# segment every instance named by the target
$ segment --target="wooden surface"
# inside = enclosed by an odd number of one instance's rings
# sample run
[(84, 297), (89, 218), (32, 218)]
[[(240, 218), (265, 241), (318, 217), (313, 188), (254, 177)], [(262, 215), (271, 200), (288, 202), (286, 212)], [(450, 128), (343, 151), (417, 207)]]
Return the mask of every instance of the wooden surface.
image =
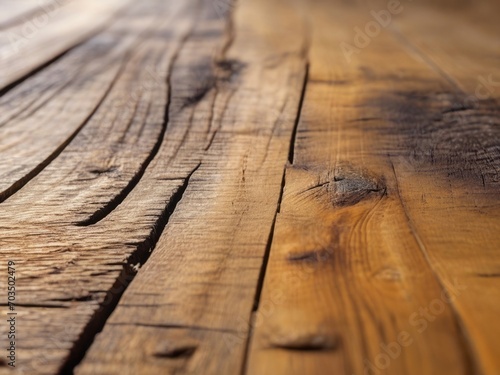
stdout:
[(0, 1), (0, 263), (3, 268), (0, 335), (3, 349), (8, 347), (7, 263), (16, 262), (16, 368), (2, 353), (0, 374), (197, 374), (496, 375), (500, 373), (500, 67), (500, 28), (496, 19), (500, 6), (496, 1), (430, 1), (409, 2), (317, 0), (200, 0), (24, 1)]

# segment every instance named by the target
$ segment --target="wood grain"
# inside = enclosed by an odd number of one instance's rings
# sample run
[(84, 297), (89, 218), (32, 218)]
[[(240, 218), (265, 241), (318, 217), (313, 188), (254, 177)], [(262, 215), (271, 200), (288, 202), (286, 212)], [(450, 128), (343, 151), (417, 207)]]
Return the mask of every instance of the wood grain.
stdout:
[[(141, 269), (81, 365), (76, 370), (76, 374), (141, 372), (152, 373), (163, 363), (162, 373), (238, 373), (243, 366), (249, 320), (254, 303), (263, 260), (280, 195), (283, 171), (294, 126), (305, 74), (304, 43), (300, 29), (295, 34), (285, 33), (291, 24), (300, 24), (302, 20), (296, 8), (292, 7), (283, 12), (285, 2), (269, 4), (263, 0), (242, 3), (234, 15), (234, 29), (230, 28), (226, 37), (232, 44), (224, 50), (224, 64), (232, 64), (233, 76), (218, 82), (215, 90), (210, 90), (196, 105), (198, 110), (208, 105), (214, 106), (210, 126), (216, 134), (200, 160), (201, 164), (192, 176), (185, 192), (147, 264)], [(151, 339), (175, 347), (186, 341), (194, 341), (191, 351), (179, 356), (165, 354), (159, 359), (154, 346), (144, 348), (144, 361), (133, 371), (135, 344), (125, 346), (130, 333), (139, 342)], [(263, 21), (273, 14), (273, 24)], [(203, 122), (193, 121), (192, 127), (202, 126)], [(179, 66), (186, 65), (181, 54)], [(183, 153), (182, 149), (176, 154), (179, 159)], [(144, 180), (144, 186), (150, 186), (150, 182)]]
[[(311, 51), (311, 71), (298, 130), (293, 164), (287, 169), (285, 191), (278, 219), (259, 309), (255, 317), (255, 331), (249, 353), (248, 374), (352, 373), (356, 374), (493, 373), (500, 367), (491, 351), (498, 327), (486, 314), (498, 314), (490, 299), (498, 288), (497, 278), (485, 278), (496, 266), (491, 257), (498, 242), (498, 206), (490, 206), (497, 195), (498, 121), (497, 104), (491, 100), (481, 101), (463, 117), (459, 115), (461, 102), (475, 91), (456, 92), (455, 79), (401, 42), (402, 38), (396, 31), (378, 36), (349, 63), (335, 46), (348, 39), (350, 30), (364, 22), (359, 12), (339, 13), (335, 19), (328, 11), (331, 3), (319, 3), (312, 10), (316, 22)], [(414, 36), (421, 27), (416, 16), (413, 22), (401, 19), (409, 34)], [(436, 40), (436, 45), (463, 46), (463, 40)], [(397, 71), (383, 61), (397, 61)], [(477, 145), (484, 145), (484, 154), (477, 151)], [(477, 136), (473, 145), (465, 140)], [(489, 263), (480, 261), (482, 256), (491, 259)], [(464, 56), (475, 56), (468, 49)], [(492, 219), (485, 223), (484, 215)]]
[[(133, 7), (106, 31), (67, 54), (65, 58), (52, 64), (38, 74), (27, 79), (0, 98), (0, 157), (7, 161), (0, 166), (0, 201), (7, 199), (57, 157), (86, 124), (86, 137), (90, 137), (88, 129), (98, 127), (101, 134), (106, 135), (118, 120), (123, 130), (115, 130), (117, 138), (124, 138), (125, 129), (134, 131), (134, 127), (126, 118), (136, 114), (129, 108), (141, 107), (136, 103), (141, 99), (149, 103), (149, 97), (141, 98), (142, 93), (151, 94), (149, 88), (155, 86), (160, 78), (154, 58), (137, 57), (125, 67), (127, 60), (135, 48), (144, 55), (151, 52), (146, 48), (137, 48), (161, 23), (147, 7), (140, 5)], [(156, 133), (149, 131), (149, 127), (140, 127), (142, 137), (147, 137), (154, 144), (161, 127), (157, 127)], [(90, 162), (94, 164), (93, 175), (98, 175), (104, 166), (97, 165), (95, 156)], [(138, 65), (143, 69), (142, 76), (130, 78)], [(128, 76), (128, 86), (118, 79), (123, 76)], [(106, 108), (114, 110), (105, 116), (101, 115)], [(116, 143), (116, 139), (108, 138), (108, 144)], [(115, 112), (123, 112), (117, 120)], [(29, 147), (36, 142), (38, 148)], [(128, 143), (121, 139), (124, 148)], [(106, 164), (104, 156), (100, 163)], [(33, 121), (39, 126), (33, 128)], [(88, 146), (81, 144), (83, 150)], [(73, 147), (73, 152), (79, 151)]]
[[(313, 374), (384, 375), (419, 374), (496, 375), (500, 368), (497, 350), (499, 334), (500, 214), (499, 196), (500, 144), (500, 88), (498, 3), (486, 0), (400, 2), (320, 0), (150, 0), (146, 2), (62, 0), (6, 2), (0, 4), (0, 264), (16, 261), (17, 360), (15, 374)], [(0, 374), (12, 373), (5, 358), (0, 358)], [(0, 324), (0, 337), (7, 337), (7, 324)], [(2, 301), (2, 317), (9, 307)]]
[[(165, 180), (157, 187), (159, 196), (153, 194), (148, 196), (151, 204), (138, 210), (133, 205), (125, 216), (126, 220), (109, 220), (99, 226), (88, 225), (85, 221), (98, 211), (100, 220), (123, 200), (156, 152), (165, 131), (165, 106), (168, 101), (168, 73), (178, 50), (192, 23), (192, 3), (175, 3), (163, 4), (159, 2), (145, 14), (135, 11), (138, 23), (148, 14), (155, 26), (150, 33), (142, 33), (141, 44), (122, 57), (122, 67), (111, 88), (101, 85), (95, 86), (103, 91), (95, 93), (104, 97), (97, 111), (61, 154), (19, 191), (2, 203), (2, 261), (13, 258), (23, 271), (18, 281), (19, 304), (29, 316), (20, 335), (18, 351), (23, 360), (18, 366), (27, 373), (54, 373), (82, 355), (90, 332), (92, 337), (106, 314), (122, 291), (123, 283), (128, 283), (133, 276), (138, 255), (128, 261), (131, 254), (148, 252), (154, 240), (157, 222), (163, 220), (166, 214), (166, 204), (183, 183), (184, 174), (172, 179), (162, 167), (158, 178)], [(134, 144), (135, 154), (123, 153)], [(137, 74), (140, 62), (144, 64), (141, 73)], [(150, 78), (148, 69), (159, 75)], [(110, 58), (117, 52), (110, 48)], [(104, 34), (101, 38), (105, 41), (110, 37)], [(171, 14), (168, 18), (162, 17), (162, 13)], [(128, 223), (129, 230), (123, 230)]]
[(73, 0), (65, 0), (67, 1), (58, 0), (57, 4), (54, 0), (25, 0), (21, 1), (11, 0), (7, 0), (0, 3), (0, 30), (4, 30), (8, 28), (26, 21), (26, 19), (38, 19), (43, 12), (49, 12), (55, 8), (52, 4), (56, 4), (60, 7)]
[(129, 0), (111, 0), (103, 2), (97, 0), (73, 1), (68, 4), (61, 0), (55, 0), (43, 10), (41, 15), (33, 15), (32, 19), (26, 17), (24, 22), (16, 24), (9, 28), (0, 31), (0, 68), (2, 72), (0, 79), (0, 90), (9, 86), (53, 59), (86, 39), (101, 28), (121, 9), (127, 4)]

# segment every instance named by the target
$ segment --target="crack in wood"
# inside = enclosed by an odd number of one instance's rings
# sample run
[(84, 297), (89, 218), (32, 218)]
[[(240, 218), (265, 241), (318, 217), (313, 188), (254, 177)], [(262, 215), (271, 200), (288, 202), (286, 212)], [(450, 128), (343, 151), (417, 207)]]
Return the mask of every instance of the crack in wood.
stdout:
[(319, 333), (295, 333), (291, 332), (282, 334), (274, 333), (267, 337), (268, 345), (267, 343), (269, 349), (280, 349), (292, 351), (329, 351), (337, 348), (339, 345), (340, 338), (336, 336)]
[(89, 321), (85, 327), (78, 340), (75, 341), (69, 355), (61, 369), (60, 374), (72, 373), (73, 369), (80, 363), (88, 349), (92, 344), (96, 335), (102, 330), (107, 320), (118, 304), (123, 294), (135, 277), (138, 269), (137, 264), (141, 266), (147, 262), (164, 230), (188, 186), (191, 178), (201, 165), (201, 161), (189, 174), (167, 204), (151, 230), (149, 235), (144, 241), (137, 245), (136, 250), (127, 258), (127, 263), (123, 264), (123, 269), (114, 286), (108, 291), (105, 299), (100, 308)]
[(374, 193), (382, 196), (386, 194), (387, 190), (383, 177), (377, 177), (364, 170), (358, 170), (346, 163), (341, 163), (335, 168), (334, 175), (331, 183), (327, 184), (327, 190), (330, 194), (333, 205), (338, 207), (354, 205), (367, 198)]
[(161, 358), (188, 358), (192, 356), (197, 349), (197, 345), (189, 344), (184, 344), (176, 345), (176, 343), (169, 342), (165, 342), (158, 345), (157, 349), (153, 354), (153, 356)]
[[(269, 260), (273, 240), (277, 217), (280, 212), (286, 183), (286, 171), (287, 165), (285, 165), (283, 169), (282, 180), (279, 196), (275, 213), (268, 238), (258, 281), (256, 291), (252, 313), (258, 310), (264, 284), (265, 276)], [(290, 139), (288, 159), (289, 163), (293, 163), (293, 150), (295, 147), (297, 128), (299, 125), (299, 121), (304, 101), (309, 74), (309, 63), (306, 59), (303, 83), (295, 120)], [(243, 375), (246, 370), (246, 362), (248, 358), (250, 346), (250, 341), (253, 331), (253, 327), (251, 324), (245, 344), (245, 354), (241, 371)]]
[(172, 76), (174, 67), (178, 59), (180, 53), (183, 47), (188, 40), (194, 28), (191, 28), (181, 40), (173, 56), (168, 70), (166, 79), (167, 91), (167, 103), (165, 107), (164, 119), (161, 131), (155, 144), (148, 156), (144, 161), (137, 172), (123, 189), (123, 190), (107, 203), (88, 218), (74, 224), (77, 226), (88, 226), (93, 225), (102, 220), (119, 206), (138, 184), (141, 180), (148, 167), (157, 154), (163, 144), (170, 117), (170, 110), (172, 102)]
[(302, 109), (304, 105), (307, 87), (309, 79), (309, 75), (310, 65), (308, 61), (306, 63), (304, 79), (297, 115), (296, 115), (294, 127), (292, 133), (289, 149), (288, 162), (293, 165), (294, 161), (295, 143), (296, 143), (297, 131), (302, 113)]
[[(0, 192), (0, 203), (6, 200), (23, 188), (29, 182), (42, 172), (45, 168), (55, 160), (78, 135), (103, 105), (106, 100), (125, 70), (126, 64), (135, 47), (139, 45), (143, 37), (151, 34), (155, 30), (150, 26), (139, 34), (138, 38), (134, 41), (119, 63), (119, 68), (111, 80), (109, 85), (106, 89), (96, 105), (90, 113), (67, 139), (58, 146), (49, 156), (33, 169), (6, 189)], [(90, 38), (76, 45), (42, 65), (34, 71), (8, 86), (0, 91), (0, 97), (4, 95), (13, 88), (18, 86), (23, 82), (34, 76), (51, 65), (62, 59), (72, 51), (86, 44)]]

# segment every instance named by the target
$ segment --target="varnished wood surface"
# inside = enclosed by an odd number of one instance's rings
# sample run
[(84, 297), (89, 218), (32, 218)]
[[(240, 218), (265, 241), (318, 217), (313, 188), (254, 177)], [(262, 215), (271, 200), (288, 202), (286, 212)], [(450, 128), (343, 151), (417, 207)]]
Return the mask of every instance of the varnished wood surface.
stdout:
[[(0, 266), (16, 262), (16, 367), (12, 369), (5, 355), (0, 360), (0, 374), (277, 374), (497, 375), (500, 371), (500, 202), (500, 28), (495, 18), (500, 7), (495, 1), (411, 1), (243, 0), (130, 1), (46, 0), (0, 3)], [(2, 279), (0, 340), (7, 349), (7, 271)]]

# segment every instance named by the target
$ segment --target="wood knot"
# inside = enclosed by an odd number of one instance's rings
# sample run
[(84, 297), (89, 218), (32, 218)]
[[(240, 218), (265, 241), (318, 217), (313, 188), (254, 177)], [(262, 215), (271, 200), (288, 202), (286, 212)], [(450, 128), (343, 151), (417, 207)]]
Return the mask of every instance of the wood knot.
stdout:
[(197, 344), (191, 343), (175, 343), (170, 341), (166, 341), (159, 344), (153, 354), (155, 357), (166, 358), (184, 358), (189, 357), (195, 352), (197, 348)]
[(340, 340), (338, 336), (327, 333), (309, 332), (292, 332), (288, 331), (286, 332), (276, 333), (276, 332), (267, 337), (267, 346), (270, 348), (274, 348), (287, 350), (304, 351), (322, 351), (335, 349), (338, 345)]
[(99, 176), (105, 174), (115, 174), (119, 173), (119, 168), (115, 166), (109, 166), (111, 167), (101, 168), (95, 168), (89, 171), (91, 174)]
[(306, 251), (294, 253), (288, 255), (287, 258), (290, 262), (305, 263), (309, 263), (313, 264), (326, 262), (332, 255), (332, 251), (327, 249), (320, 249), (316, 250)]
[(386, 194), (386, 187), (384, 179), (379, 179), (365, 170), (357, 169), (347, 163), (336, 166), (333, 177), (327, 185), (327, 189), (331, 196), (332, 203), (336, 206), (345, 206), (354, 205), (374, 194), (382, 196)]
[(224, 82), (229, 82), (234, 80), (241, 72), (247, 65), (241, 61), (234, 59), (222, 59), (224, 60), (219, 60), (215, 62), (216, 70), (216, 75), (218, 80)]

